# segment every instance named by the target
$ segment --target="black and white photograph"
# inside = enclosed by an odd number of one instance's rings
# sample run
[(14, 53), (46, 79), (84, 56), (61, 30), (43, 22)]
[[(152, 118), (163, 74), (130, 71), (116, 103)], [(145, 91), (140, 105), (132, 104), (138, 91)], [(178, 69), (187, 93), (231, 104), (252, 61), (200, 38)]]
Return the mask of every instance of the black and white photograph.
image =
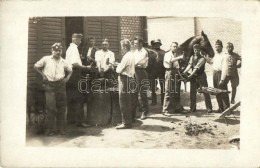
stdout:
[[(258, 130), (259, 126), (259, 72), (258, 68), (259, 56), (259, 3), (255, 1), (220, 1), (224, 3), (207, 1), (203, 2), (197, 1), (172, 2), (168, 1), (157, 2), (148, 0), (131, 2), (111, 0), (111, 2), (100, 0), (96, 1), (47, 1), (1, 2), (0, 22), (1, 48), (1, 86), (1, 166), (6, 167), (259, 167), (259, 157), (260, 147)], [(16, 12), (9, 11), (11, 7), (16, 7)]]
[(27, 105), (27, 115), (26, 146), (49, 146), (96, 147), (147, 148), (203, 149), (239, 149), (240, 102), (239, 83), (242, 56), (241, 55), (241, 23), (232, 19), (218, 18), (206, 18), (122, 16), (110, 17), (33, 17), (28, 20), (29, 33), (28, 42)]

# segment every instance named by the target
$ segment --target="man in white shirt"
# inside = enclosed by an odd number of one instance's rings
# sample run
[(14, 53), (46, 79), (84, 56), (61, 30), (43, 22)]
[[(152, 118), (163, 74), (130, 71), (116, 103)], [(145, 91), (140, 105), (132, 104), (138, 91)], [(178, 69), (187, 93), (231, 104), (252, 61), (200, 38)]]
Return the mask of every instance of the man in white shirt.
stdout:
[(109, 82), (113, 82), (115, 79), (115, 77), (113, 73), (113, 65), (115, 61), (115, 57), (113, 52), (108, 49), (109, 45), (108, 39), (104, 39), (102, 43), (102, 49), (96, 52), (95, 55), (95, 59), (97, 64), (99, 75), (99, 76), (103, 78), (109, 79)]
[(90, 69), (90, 66), (88, 66), (82, 65), (82, 63), (78, 49), (78, 47), (81, 43), (82, 36), (83, 35), (74, 33), (72, 36), (72, 42), (66, 52), (66, 59), (73, 67), (73, 73), (70, 81), (68, 82), (67, 87), (68, 106), (67, 115), (67, 119), (70, 124), (76, 123), (77, 126), (82, 127), (87, 127), (89, 126), (85, 123), (84, 108), (84, 98), (83, 93), (80, 92), (78, 88), (78, 82), (81, 80), (82, 76), (82, 70), (86, 70), (85, 71)]
[[(225, 66), (225, 65), (224, 61), (226, 56), (225, 53), (222, 52), (223, 46), (222, 41), (218, 40), (217, 40), (215, 44), (216, 51), (217, 51), (212, 61), (211, 59), (207, 58), (207, 62), (213, 66), (213, 85), (215, 88), (227, 90), (227, 84), (226, 82), (222, 82), (224, 83), (220, 85), (221, 78), (222, 79), (224, 79), (222, 71), (223, 73)], [(220, 94), (216, 95), (216, 97), (219, 108), (217, 112), (221, 113), (222, 112), (226, 109), (230, 107), (229, 98), (228, 93), (222, 93), (224, 94)]]
[(176, 50), (178, 47), (178, 43), (176, 42), (172, 42), (171, 46), (171, 50), (169, 52), (165, 53), (163, 61), (163, 65), (165, 68), (166, 69), (165, 74), (165, 93), (164, 97), (163, 108), (162, 113), (167, 116), (172, 114), (169, 113), (175, 113), (175, 112), (178, 102), (177, 98), (179, 89), (177, 89), (178, 81), (178, 71), (180, 67), (178, 61), (178, 60), (183, 59), (183, 55), (177, 57)]
[[(52, 55), (48, 56), (44, 56), (42, 59), (35, 63), (34, 67), (37, 72), (43, 77), (44, 86), (45, 90), (46, 104), (47, 113), (46, 126), (46, 130), (45, 134), (49, 136), (54, 135), (55, 131), (55, 126), (56, 124), (59, 131), (62, 135), (66, 134), (65, 127), (65, 116), (67, 100), (66, 93), (66, 89), (65, 85), (69, 80), (71, 76), (72, 72), (72, 68), (70, 64), (65, 60), (61, 57), (62, 51), (62, 47), (60, 43), (56, 43), (52, 45)], [(66, 76), (65, 72), (68, 72), (68, 75)], [(55, 121), (56, 118), (56, 123)]]
[[(148, 106), (147, 91), (149, 88), (149, 84), (148, 75), (146, 71), (146, 69), (148, 65), (148, 53), (143, 47), (143, 39), (139, 38), (135, 38), (134, 41), (134, 46), (136, 50), (134, 51), (135, 67), (135, 76), (137, 83), (138, 88), (138, 92), (140, 95), (140, 108), (142, 111), (141, 120), (143, 120), (147, 118), (148, 110)], [(147, 84), (148, 81), (148, 85), (145, 84)]]
[(131, 91), (132, 91), (131, 84), (130, 80), (134, 80), (135, 68), (135, 64), (134, 60), (133, 53), (134, 52), (130, 51), (131, 46), (131, 42), (126, 39), (121, 41), (121, 45), (122, 51), (125, 54), (122, 59), (120, 64), (117, 66), (116, 71), (119, 75), (118, 79), (119, 87), (119, 101), (120, 109), (122, 116), (122, 124), (116, 127), (116, 129), (122, 129), (131, 128), (133, 120), (132, 122), (133, 117), (135, 114), (135, 108), (133, 108), (133, 104), (135, 103), (133, 98), (130, 97), (135, 96)]

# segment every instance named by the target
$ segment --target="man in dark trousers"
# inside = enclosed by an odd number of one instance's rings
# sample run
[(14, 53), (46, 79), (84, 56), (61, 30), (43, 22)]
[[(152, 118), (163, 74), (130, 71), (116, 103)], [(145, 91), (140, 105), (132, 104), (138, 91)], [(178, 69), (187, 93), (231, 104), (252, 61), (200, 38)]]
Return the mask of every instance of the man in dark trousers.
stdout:
[(72, 36), (72, 42), (66, 52), (66, 59), (73, 67), (73, 73), (70, 80), (67, 85), (68, 104), (67, 117), (68, 123), (72, 124), (75, 123), (79, 127), (86, 127), (90, 126), (85, 123), (84, 108), (84, 96), (82, 92), (80, 92), (78, 84), (79, 84), (79, 82), (82, 78), (82, 70), (89, 70), (92, 68), (89, 66), (82, 65), (82, 63), (78, 49), (78, 46), (81, 44), (82, 34), (78, 34), (74, 33)]
[(158, 53), (153, 50), (152, 46), (148, 46), (148, 43), (144, 43), (144, 46), (148, 54), (148, 65), (146, 69), (148, 76), (148, 77), (150, 84), (151, 97), (152, 101), (151, 106), (153, 106), (157, 104), (156, 87), (156, 77), (157, 65), (157, 61)]
[[(196, 110), (196, 95), (198, 87), (208, 87), (207, 77), (205, 71), (204, 73), (205, 69), (206, 58), (202, 55), (201, 48), (199, 44), (194, 44), (193, 48), (194, 50), (194, 55), (190, 57), (190, 60), (188, 65), (184, 71), (184, 73), (187, 73), (191, 68), (192, 70), (192, 71), (190, 75), (188, 76), (188, 80), (190, 80), (190, 112), (195, 112)], [(208, 114), (212, 112), (212, 105), (210, 95), (207, 93), (203, 93), (205, 99), (205, 103), (207, 110)]]
[[(213, 59), (209, 59), (207, 56), (207, 62), (210, 64), (212, 64), (213, 70), (213, 86), (216, 88), (220, 89), (227, 90), (227, 83), (222, 81), (226, 80), (222, 72), (227, 67), (225, 67), (226, 65), (224, 61), (225, 61), (226, 56), (224, 52), (222, 51), (223, 47), (222, 41), (218, 40), (217, 40), (215, 44), (216, 52), (215, 56)], [(216, 97), (219, 108), (217, 112), (222, 112), (226, 109), (230, 107), (229, 98), (228, 93), (224, 93), (220, 94), (217, 94)]]
[(135, 68), (135, 63), (133, 55), (133, 52), (129, 49), (131, 49), (131, 43), (129, 40), (125, 39), (121, 41), (121, 50), (124, 54), (125, 53), (122, 59), (120, 64), (117, 66), (116, 71), (119, 75), (118, 79), (119, 87), (119, 99), (120, 109), (122, 116), (122, 124), (116, 127), (116, 129), (125, 129), (130, 128), (132, 127), (132, 123), (134, 119), (135, 113), (136, 108), (134, 107), (136, 104), (136, 99), (132, 96), (136, 96), (136, 94), (132, 92), (131, 87), (131, 80), (134, 80)]
[[(143, 39), (136, 37), (134, 40), (134, 48), (136, 49), (133, 54), (134, 54), (135, 66), (135, 80), (136, 78), (138, 88), (138, 92), (140, 96), (140, 107), (142, 111), (141, 120), (143, 120), (147, 118), (148, 110), (148, 105), (147, 92), (146, 81), (148, 81), (148, 76), (146, 70), (146, 69), (148, 65), (148, 54), (147, 50), (143, 47)], [(148, 83), (149, 85), (149, 82)]]
[(157, 59), (157, 63), (155, 64), (157, 64), (156, 75), (156, 80), (158, 77), (159, 81), (159, 82), (161, 90), (161, 105), (163, 105), (164, 97), (165, 80), (165, 68), (163, 64), (164, 57), (165, 51), (160, 48), (160, 47), (162, 44), (160, 39), (156, 39), (158, 40), (153, 41), (154, 46), (154, 50), (156, 51), (158, 55)]
[[(62, 47), (60, 43), (56, 43), (52, 45), (52, 55), (48, 56), (44, 56), (42, 59), (35, 63), (34, 67), (37, 72), (43, 77), (44, 86), (45, 90), (46, 102), (47, 115), (46, 122), (46, 130), (45, 134), (48, 136), (54, 135), (56, 125), (61, 135), (66, 135), (65, 126), (65, 117), (67, 101), (66, 92), (66, 84), (69, 80), (71, 76), (72, 72), (72, 66), (65, 60), (61, 57), (62, 51)], [(68, 72), (68, 75), (66, 76), (65, 72)]]
[[(227, 52), (226, 56), (227, 54), (226, 59), (227, 66), (225, 67), (229, 68), (226, 70), (226, 82), (229, 83), (227, 82), (231, 81), (232, 93), (231, 100), (231, 104), (233, 104), (235, 103), (235, 99), (237, 87), (239, 84), (239, 77), (237, 69), (241, 67), (241, 56), (234, 52), (233, 53), (234, 47), (234, 45), (232, 43), (228, 42), (227, 44), (227, 48), (228, 54)], [(224, 83), (224, 81), (221, 82)]]

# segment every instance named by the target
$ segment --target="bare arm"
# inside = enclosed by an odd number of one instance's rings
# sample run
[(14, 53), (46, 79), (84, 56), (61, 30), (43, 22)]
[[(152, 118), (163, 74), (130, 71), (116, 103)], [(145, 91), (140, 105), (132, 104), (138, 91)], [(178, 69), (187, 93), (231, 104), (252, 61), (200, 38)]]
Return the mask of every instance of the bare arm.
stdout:
[(84, 70), (88, 70), (92, 67), (89, 66), (81, 65), (77, 63), (73, 63), (75, 64), (72, 64), (73, 68), (84, 69)]

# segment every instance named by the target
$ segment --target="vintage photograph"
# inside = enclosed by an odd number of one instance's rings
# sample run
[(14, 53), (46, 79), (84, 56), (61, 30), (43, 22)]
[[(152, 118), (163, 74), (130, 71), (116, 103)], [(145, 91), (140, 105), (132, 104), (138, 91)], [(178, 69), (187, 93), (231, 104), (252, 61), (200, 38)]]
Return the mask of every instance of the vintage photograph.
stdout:
[(240, 90), (241, 71), (242, 53), (242, 23), (238, 20), (221, 17), (194, 17), (158, 16), (83, 16), (69, 17), (65, 16), (45, 17), (33, 16), (28, 19), (28, 51), (26, 101), (26, 143), (26, 147), (62, 147), (85, 148), (115, 148), (138, 149), (217, 149), (240, 150), (240, 118), (241, 95)]

